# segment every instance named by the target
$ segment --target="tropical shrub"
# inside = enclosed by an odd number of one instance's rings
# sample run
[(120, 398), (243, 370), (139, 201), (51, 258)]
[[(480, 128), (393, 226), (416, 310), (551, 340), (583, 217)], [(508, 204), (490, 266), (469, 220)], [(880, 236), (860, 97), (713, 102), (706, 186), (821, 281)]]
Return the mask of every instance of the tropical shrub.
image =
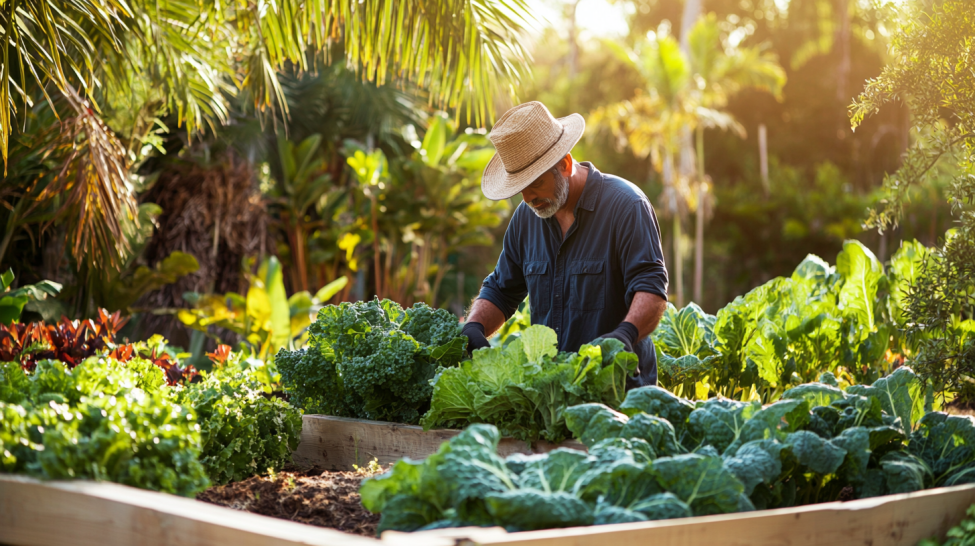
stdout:
[(16, 288), (11, 288), (14, 278), (13, 269), (0, 274), (0, 324), (10, 324), (19, 321), (25, 306), (30, 302), (43, 302), (48, 296), (56, 297), (62, 288), (60, 284), (45, 280), (33, 285), (29, 285)]
[(316, 320), (309, 328), (309, 347), (295, 351), (282, 350), (276, 354), (276, 362), (291, 402), (308, 413), (322, 413), (339, 416), (413, 423), (428, 409), (433, 388), (430, 382), (438, 368), (455, 366), (465, 354), (467, 339), (460, 335), (461, 327), (455, 315), (443, 309), (435, 310), (420, 302), (405, 310), (393, 301), (376, 299), (366, 302), (346, 303), (321, 309)]
[(903, 367), (869, 387), (850, 386), (845, 391), (824, 382), (804, 384), (785, 391), (781, 400), (764, 408), (760, 403), (715, 399), (694, 403), (655, 386), (630, 390), (618, 412), (602, 404), (583, 404), (566, 410), (567, 427), (588, 447), (588, 453), (562, 448), (545, 454), (497, 456), (499, 433), (492, 425), (472, 425), (422, 462), (403, 458), (387, 474), (365, 481), (360, 491), (365, 508), (383, 514), (379, 529), (414, 530), (471, 525), (500, 525), (511, 531), (654, 520), (745, 511), (872, 496), (975, 482), (975, 419), (929, 411), (930, 391), (910, 369)]
[(905, 209), (911, 206), (911, 192), (919, 188), (929, 189), (941, 179), (950, 179), (944, 190), (957, 229), (945, 236), (942, 244), (932, 250), (910, 285), (904, 332), (914, 343), (916, 350), (912, 363), (921, 374), (949, 390), (960, 393), (964, 403), (972, 404), (975, 398), (972, 378), (975, 374), (975, 347), (972, 278), (975, 273), (975, 212), (971, 207), (975, 189), (975, 57), (972, 53), (972, 37), (975, 33), (975, 12), (966, 0), (946, 0), (942, 2), (911, 1), (900, 5), (896, 30), (891, 34), (890, 61), (878, 77), (867, 81), (863, 91), (850, 107), (852, 126), (856, 128), (891, 102), (900, 102), (910, 110), (913, 142), (897, 171), (886, 176), (883, 189), (886, 197), (867, 219), (867, 225), (881, 230), (897, 226)]
[(347, 285), (348, 279), (343, 276), (320, 288), (314, 296), (307, 291), (300, 291), (288, 297), (286, 293), (282, 266), (276, 257), (272, 256), (261, 263), (256, 275), (248, 275), (249, 285), (245, 296), (231, 291), (225, 294), (201, 294), (194, 292), (183, 293), (183, 299), (195, 307), (188, 309), (180, 309), (177, 313), (178, 319), (187, 326), (215, 338), (219, 343), (224, 342), (211, 331), (211, 327), (220, 327), (240, 336), (248, 348), (262, 358), (268, 358), (280, 349), (303, 345), (307, 337), (307, 329), (311, 322), (311, 318), (325, 303)]
[(565, 423), (565, 410), (570, 406), (587, 402), (603, 402), (616, 408), (623, 400), (625, 380), (637, 367), (636, 355), (623, 351), (623, 344), (616, 339), (601, 340), (582, 346), (578, 353), (558, 352), (556, 331), (542, 325), (535, 325), (521, 331), (519, 337), (511, 336), (505, 345), (474, 351), (472, 360), (463, 362), (460, 366), (440, 369), (433, 381), (433, 391), (430, 409), (420, 422), (427, 429), (439, 427), (461, 428), (472, 423), (489, 423), (498, 427), (503, 435), (529, 441), (542, 438), (557, 443), (569, 435)]

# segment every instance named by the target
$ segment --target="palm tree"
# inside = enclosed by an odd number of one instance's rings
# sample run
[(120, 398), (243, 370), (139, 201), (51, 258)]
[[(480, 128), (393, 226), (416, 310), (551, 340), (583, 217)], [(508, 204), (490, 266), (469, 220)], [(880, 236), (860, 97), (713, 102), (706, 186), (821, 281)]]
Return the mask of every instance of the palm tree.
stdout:
[(785, 73), (773, 55), (762, 51), (761, 47), (730, 47), (722, 38), (714, 12), (698, 20), (691, 29), (687, 38), (689, 57), (696, 87), (692, 92), (698, 95), (698, 101), (703, 106), (701, 122), (695, 128), (695, 147), (697, 180), (694, 287), (694, 301), (702, 302), (703, 256), (703, 236), (705, 203), (708, 192), (708, 184), (704, 166), (704, 128), (717, 128), (734, 131), (741, 137), (745, 136), (743, 128), (726, 110), (729, 98), (746, 88), (761, 89), (771, 92), (778, 98), (785, 82)]
[(4, 183), (35, 187), (42, 182), (50, 185), (42, 197), (53, 199), (65, 191), (77, 196), (75, 208), (59, 206), (60, 219), (71, 218), (69, 233), (73, 255), (118, 267), (128, 251), (122, 237), (127, 219), (135, 218), (135, 202), (127, 177), (145, 145), (158, 144), (159, 120), (170, 114), (189, 136), (228, 122), (228, 99), (240, 89), (260, 115), (274, 123), (276, 113), (289, 114), (277, 71), (292, 63), (301, 71), (314, 67), (315, 57), (333, 60), (335, 50), (343, 51), (344, 61), (365, 79), (382, 84), (388, 77), (429, 89), (431, 103), (464, 111), (479, 124), (493, 117), (493, 96), (513, 89), (525, 73), (527, 54), (519, 41), (527, 8), (523, 0), (382, 0), (317, 2), (290, 0), (267, 3), (244, 0), (136, 0), (127, 3), (120, 0), (10, 0), (0, 4), (0, 32), (4, 38), (0, 70), (0, 151), (6, 167), (15, 127), (24, 127), (35, 105), (46, 103), (70, 129), (50, 140), (52, 148), (64, 152), (55, 158), (64, 164), (52, 179), (5, 177)]
[(604, 43), (614, 51), (619, 58), (634, 68), (641, 76), (645, 89), (639, 89), (635, 98), (598, 109), (591, 117), (594, 125), (607, 127), (616, 136), (620, 147), (628, 147), (637, 157), (650, 157), (653, 169), (661, 174), (664, 188), (661, 198), (672, 221), (675, 296), (679, 305), (683, 303), (682, 260), (680, 247), (681, 233), (681, 218), (686, 212), (689, 195), (689, 179), (676, 168), (674, 159), (680, 148), (680, 133), (685, 128), (694, 129), (701, 121), (706, 109), (697, 102), (698, 97), (689, 92), (692, 82), (691, 65), (681, 52), (678, 42), (669, 34), (669, 24), (665, 23), (629, 50), (608, 41)]
[[(769, 89), (778, 94), (784, 82), (784, 73), (773, 57), (756, 48), (733, 47), (723, 41), (714, 14), (697, 21), (688, 34), (689, 54), (683, 53), (679, 44), (669, 33), (669, 22), (664, 24), (631, 50), (606, 42), (621, 58), (635, 68), (641, 76), (647, 91), (640, 90), (636, 98), (599, 109), (594, 116), (596, 124), (608, 125), (621, 144), (631, 149), (636, 156), (652, 158), (654, 169), (662, 174), (664, 189), (662, 198), (673, 221), (674, 288), (678, 306), (683, 303), (683, 260), (680, 247), (681, 219), (691, 205), (697, 214), (696, 257), (694, 299), (700, 302), (702, 261), (704, 196), (707, 187), (705, 183), (703, 135), (706, 128), (728, 129), (744, 137), (744, 129), (725, 109), (731, 96), (746, 87)], [(675, 166), (675, 155), (693, 162), (696, 151), (697, 180), (693, 179), (693, 169)], [(696, 149), (682, 150), (685, 133), (696, 135)]]

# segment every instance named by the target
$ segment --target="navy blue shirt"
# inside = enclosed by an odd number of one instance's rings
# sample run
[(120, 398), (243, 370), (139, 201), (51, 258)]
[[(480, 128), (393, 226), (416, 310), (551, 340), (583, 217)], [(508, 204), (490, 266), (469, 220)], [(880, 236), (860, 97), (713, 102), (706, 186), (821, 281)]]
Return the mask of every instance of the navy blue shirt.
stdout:
[[(557, 332), (560, 350), (573, 352), (594, 339), (615, 329), (625, 318), (636, 292), (649, 292), (667, 298), (668, 278), (661, 247), (658, 222), (649, 200), (637, 186), (618, 177), (601, 173), (586, 161), (589, 172), (583, 191), (574, 209), (575, 220), (563, 239), (561, 227), (555, 218), (540, 219), (524, 201), (516, 209), (504, 237), (502, 251), (495, 269), (484, 281), (478, 298), (493, 302), (508, 319), (528, 294), (532, 324), (544, 324)], [(652, 340), (649, 335), (635, 347), (641, 372), (627, 383), (629, 387), (657, 384), (656, 357)]]

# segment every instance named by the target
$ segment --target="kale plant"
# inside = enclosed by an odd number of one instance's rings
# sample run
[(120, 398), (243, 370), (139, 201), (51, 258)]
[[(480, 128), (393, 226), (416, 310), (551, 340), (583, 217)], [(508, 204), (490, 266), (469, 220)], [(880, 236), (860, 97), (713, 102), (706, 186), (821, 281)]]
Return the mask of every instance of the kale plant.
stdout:
[(281, 350), (275, 358), (283, 383), (293, 402), (308, 413), (322, 413), (331, 415), (408, 423), (416, 423), (429, 406), (433, 388), (430, 383), (438, 368), (454, 367), (464, 355), (467, 339), (460, 335), (460, 325), (456, 316), (445, 310), (435, 310), (420, 302), (405, 310), (393, 301), (375, 299), (368, 302), (344, 303), (323, 308), (310, 328), (309, 348), (297, 351)]
[(180, 401), (194, 409), (198, 417), (201, 442), (200, 460), (213, 483), (218, 484), (242, 480), (254, 475), (282, 469), (291, 459), (291, 454), (299, 443), (302, 424), (300, 411), (282, 399), (264, 396), (262, 383), (257, 377), (257, 369), (240, 366), (241, 353), (236, 353), (225, 363), (218, 367), (201, 382), (188, 385), (181, 395)]
[(603, 402), (616, 408), (623, 400), (625, 378), (635, 370), (638, 357), (623, 350), (623, 344), (615, 339), (598, 340), (591, 345), (583, 345), (578, 353), (558, 352), (556, 332), (544, 325), (534, 325), (509, 338), (507, 345), (476, 350), (472, 360), (463, 362), (461, 366), (439, 370), (435, 379), (430, 410), (420, 422), (427, 429), (435, 427), (462, 427), (472, 423), (488, 423), (496, 425), (503, 435), (529, 441), (543, 438), (552, 442), (559, 442), (568, 436), (565, 420), (565, 410), (570, 406), (587, 402)]

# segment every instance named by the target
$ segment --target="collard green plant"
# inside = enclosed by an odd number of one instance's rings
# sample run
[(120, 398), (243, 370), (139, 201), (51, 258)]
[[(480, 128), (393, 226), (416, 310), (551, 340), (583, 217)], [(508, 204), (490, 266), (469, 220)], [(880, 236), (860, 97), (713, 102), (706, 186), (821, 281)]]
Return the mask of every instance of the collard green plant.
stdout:
[(619, 411), (591, 402), (566, 409), (567, 427), (588, 447), (588, 453), (562, 448), (545, 454), (497, 456), (499, 432), (494, 426), (473, 424), (424, 461), (400, 460), (389, 473), (365, 481), (360, 491), (365, 508), (382, 514), (380, 528), (408, 531), (455, 526), (502, 526), (511, 531), (654, 520), (736, 512), (865, 497), (975, 482), (975, 420), (971, 418), (924, 411), (922, 381), (910, 370), (903, 366), (890, 376), (868, 387), (841, 389), (825, 383), (808, 383), (785, 390), (781, 400), (770, 405), (721, 399), (692, 403), (655, 386), (630, 390)]
[(616, 408), (623, 400), (625, 380), (637, 367), (636, 356), (623, 350), (622, 343), (611, 339), (599, 340), (581, 347), (578, 353), (558, 352), (556, 332), (544, 325), (534, 325), (527, 328), (503, 346), (481, 349), (474, 352), (472, 360), (463, 362), (460, 366), (439, 369), (433, 381), (433, 392), (429, 411), (420, 422), (425, 428), (444, 427), (462, 427), (472, 423), (490, 423), (498, 427), (503, 435), (529, 441), (542, 438), (556, 443), (567, 437), (564, 412), (567, 407), (586, 402), (602, 402)]
[(460, 325), (456, 317), (447, 310), (434, 310), (421, 302), (405, 310), (393, 301), (376, 299), (367, 302), (345, 303), (320, 309), (317, 320), (309, 327), (310, 339), (308, 348), (296, 351), (281, 350), (275, 358), (282, 377), (282, 382), (292, 401), (308, 413), (323, 413), (331, 415), (410, 423), (416, 423), (429, 406), (433, 389), (430, 382), (438, 368), (455, 366), (464, 355), (467, 339), (460, 335)]
[(904, 289), (915, 277), (925, 249), (917, 243), (905, 244), (892, 256), (888, 276), (878, 259), (858, 241), (847, 241), (838, 256), (835, 268), (813, 254), (806, 257), (789, 277), (776, 278), (738, 297), (712, 317), (693, 304), (681, 309), (669, 308), (654, 335), (661, 384), (684, 396), (703, 399), (716, 395), (739, 400), (776, 401), (788, 388), (817, 380), (825, 372), (848, 384), (870, 383), (891, 372), (893, 360), (908, 350), (898, 328), (903, 321), (905, 301)]

